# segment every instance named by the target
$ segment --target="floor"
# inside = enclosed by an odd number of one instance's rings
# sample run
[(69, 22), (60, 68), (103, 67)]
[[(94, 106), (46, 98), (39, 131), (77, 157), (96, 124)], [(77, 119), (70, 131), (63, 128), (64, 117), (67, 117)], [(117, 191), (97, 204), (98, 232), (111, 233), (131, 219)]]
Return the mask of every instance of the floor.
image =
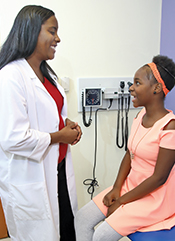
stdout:
[(130, 241), (130, 239), (126, 237), (124, 237), (120, 240), (123, 241)]

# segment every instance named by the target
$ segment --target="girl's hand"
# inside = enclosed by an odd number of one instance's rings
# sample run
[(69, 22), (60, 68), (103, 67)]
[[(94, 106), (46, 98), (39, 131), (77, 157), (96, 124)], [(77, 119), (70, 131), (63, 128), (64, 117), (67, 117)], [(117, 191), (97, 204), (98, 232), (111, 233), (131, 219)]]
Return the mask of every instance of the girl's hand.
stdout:
[(115, 209), (116, 211), (121, 205), (121, 204), (118, 199), (114, 201), (112, 205), (108, 208), (107, 216), (105, 217), (109, 217), (114, 211), (115, 213)]
[(103, 199), (103, 202), (105, 206), (110, 207), (119, 197), (119, 190), (118, 189), (114, 187), (111, 191), (107, 193)]

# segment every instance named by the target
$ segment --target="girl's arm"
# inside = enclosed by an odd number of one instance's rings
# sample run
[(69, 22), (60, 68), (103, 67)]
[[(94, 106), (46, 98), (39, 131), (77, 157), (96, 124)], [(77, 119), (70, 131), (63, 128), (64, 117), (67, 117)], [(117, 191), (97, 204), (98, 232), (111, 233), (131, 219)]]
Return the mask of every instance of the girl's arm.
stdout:
[[(168, 149), (160, 147), (159, 150), (158, 156), (155, 168), (154, 173), (148, 178), (135, 188), (117, 199), (109, 208), (108, 211), (108, 216), (116, 210), (120, 205), (135, 201), (147, 195), (152, 192), (165, 183), (168, 177), (171, 170), (175, 163), (175, 150)], [(175, 129), (175, 121), (171, 121), (167, 126), (166, 129)]]

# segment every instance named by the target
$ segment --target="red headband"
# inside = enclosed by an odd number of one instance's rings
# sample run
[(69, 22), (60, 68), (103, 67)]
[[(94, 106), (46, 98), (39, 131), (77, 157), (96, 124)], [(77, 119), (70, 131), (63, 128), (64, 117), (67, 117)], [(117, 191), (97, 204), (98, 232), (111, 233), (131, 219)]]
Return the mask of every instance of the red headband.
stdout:
[(151, 62), (153, 63), (150, 63), (146, 64), (150, 67), (152, 71), (154, 76), (158, 82), (162, 84), (164, 95), (165, 93), (165, 97), (167, 95), (169, 91), (166, 87), (164, 82), (161, 77), (159, 72), (155, 63)]

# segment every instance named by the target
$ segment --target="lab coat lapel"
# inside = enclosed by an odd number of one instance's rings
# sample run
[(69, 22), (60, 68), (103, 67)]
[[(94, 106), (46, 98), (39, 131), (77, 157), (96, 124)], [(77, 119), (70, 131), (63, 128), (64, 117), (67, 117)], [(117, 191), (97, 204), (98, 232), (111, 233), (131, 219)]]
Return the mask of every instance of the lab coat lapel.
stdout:
[(29, 74), (31, 80), (35, 85), (37, 87), (43, 90), (44, 91), (50, 96), (50, 95), (42, 83), (36, 75), (32, 68), (31, 67), (25, 59), (24, 59), (23, 63), (25, 68)]

